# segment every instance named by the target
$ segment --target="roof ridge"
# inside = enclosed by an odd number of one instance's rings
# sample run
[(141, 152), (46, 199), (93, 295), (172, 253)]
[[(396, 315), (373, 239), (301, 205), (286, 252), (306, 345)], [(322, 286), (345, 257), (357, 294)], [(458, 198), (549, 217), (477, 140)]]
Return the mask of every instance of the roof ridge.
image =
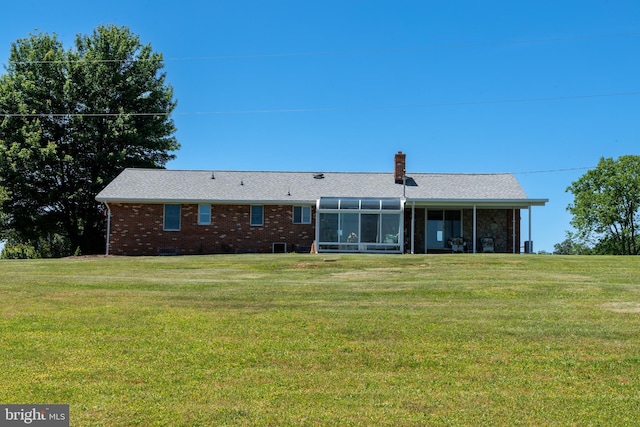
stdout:
[[(288, 171), (278, 170), (251, 170), (213, 169), (178, 169), (156, 168), (139, 168), (131, 167), (124, 170), (151, 172), (155, 172), (210, 173), (214, 172), (219, 173), (253, 173), (276, 174), (338, 174), (381, 175), (393, 175), (394, 172), (390, 171), (383, 172), (377, 171), (341, 171), (313, 170)], [(405, 175), (409, 176), (413, 175), (448, 176), (495, 176), (514, 175), (514, 173), (508, 172), (412, 172), (408, 171)]]

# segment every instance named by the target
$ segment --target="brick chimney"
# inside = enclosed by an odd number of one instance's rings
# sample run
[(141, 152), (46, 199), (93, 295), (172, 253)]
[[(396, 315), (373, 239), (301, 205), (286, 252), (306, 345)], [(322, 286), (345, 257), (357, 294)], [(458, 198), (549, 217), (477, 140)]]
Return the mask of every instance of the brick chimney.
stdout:
[(394, 175), (395, 183), (402, 184), (403, 182), (406, 171), (406, 154), (404, 154), (400, 151), (395, 155), (394, 160), (395, 169), (394, 167)]

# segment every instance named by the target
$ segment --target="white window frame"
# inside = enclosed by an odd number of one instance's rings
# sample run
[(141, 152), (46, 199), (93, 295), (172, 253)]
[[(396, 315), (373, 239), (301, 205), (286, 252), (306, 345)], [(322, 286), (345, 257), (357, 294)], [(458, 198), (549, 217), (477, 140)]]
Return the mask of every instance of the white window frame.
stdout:
[[(180, 231), (181, 227), (181, 205), (179, 204), (164, 204), (163, 211), (163, 231)], [(177, 206), (178, 208), (178, 214), (177, 216), (178, 224), (177, 228), (168, 228), (167, 225), (167, 219), (169, 218), (167, 214), (167, 207), (170, 206)], [(174, 219), (173, 215), (171, 218)]]
[[(312, 214), (311, 213), (311, 207), (309, 206), (293, 206), (292, 219), (293, 224), (311, 224), (312, 220), (311, 219)], [(296, 222), (296, 209), (300, 209), (300, 221)], [(306, 219), (305, 217), (305, 211), (306, 211), (308, 215)]]
[[(250, 208), (250, 226), (263, 226), (264, 224), (264, 206), (262, 205), (251, 205)], [(260, 223), (254, 223), (253, 218), (254, 220), (254, 209), (256, 208), (260, 208), (261, 210), (261, 214)]]
[[(212, 214), (211, 204), (199, 204), (198, 207), (198, 225), (210, 225), (211, 223), (211, 212)], [(203, 213), (202, 210), (204, 208), (208, 208), (208, 211)]]

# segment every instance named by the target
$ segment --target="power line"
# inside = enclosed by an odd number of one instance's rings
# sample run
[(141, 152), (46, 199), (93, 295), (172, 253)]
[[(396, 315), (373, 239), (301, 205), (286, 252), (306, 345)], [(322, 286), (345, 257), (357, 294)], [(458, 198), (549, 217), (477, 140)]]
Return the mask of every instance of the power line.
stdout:
[(587, 167), (566, 168), (560, 169), (541, 170), (535, 171), (512, 172), (509, 173), (516, 175), (533, 174), (554, 173), (571, 171), (586, 170), (592, 169), (596, 167), (594, 166), (589, 166)]
[(4, 116), (8, 118), (14, 117), (19, 118), (60, 118), (83, 117), (108, 117), (131, 116), (167, 116), (172, 113), (161, 112), (151, 113), (129, 113), (123, 112), (121, 113), (0, 113), (0, 117)]
[[(506, 41), (431, 45), (412, 47), (343, 50), (319, 51), (279, 53), (205, 56), (183, 57), (174, 57), (164, 58), (163, 61), (205, 61), (235, 59), (251, 59), (289, 57), (344, 55), (373, 54), (411, 52), (446, 49), (461, 49), (465, 48), (499, 46), (519, 45), (562, 42), (609, 38), (631, 37), (639, 36), (640, 32), (591, 35), (557, 37)], [(81, 62), (94, 63), (113, 63), (130, 62), (132, 59), (104, 59), (102, 60), (77, 60), (68, 62), (73, 63)], [(50, 64), (66, 62), (65, 60), (36, 60), (32, 61), (20, 61), (16, 64)], [(137, 59), (134, 61), (145, 61), (145, 59)]]
[[(174, 112), (175, 115), (230, 115), (253, 114), (297, 113), (320, 112), (355, 111), (380, 110), (409, 109), (477, 105), (517, 103), (589, 99), (609, 97), (632, 96), (640, 95), (640, 91), (630, 91), (626, 92), (567, 96), (547, 97), (519, 98), (496, 100), (485, 100), (452, 102), (375, 106), (350, 107), (303, 108), (295, 109), (264, 109), (254, 110), (183, 112)], [(49, 117), (106, 117), (129, 116), (166, 116), (172, 114), (165, 112), (129, 112), (107, 113), (0, 113), (0, 117), (42, 118)]]
[(596, 35), (574, 36), (506, 41), (475, 43), (467, 43), (421, 46), (415, 47), (393, 48), (367, 49), (329, 51), (316, 51), (292, 53), (257, 54), (237, 55), (229, 55), (202, 57), (185, 57), (167, 58), (167, 60), (176, 61), (212, 60), (235, 59), (244, 59), (305, 56), (338, 55), (365, 54), (388, 53), (396, 53), (418, 51), (446, 49), (456, 49), (477, 47), (500, 46), (529, 44), (546, 43), (593, 39), (638, 36), (640, 32), (629, 32), (631, 33), (608, 34)]
[(275, 109), (253, 110), (224, 111), (176, 113), (176, 114), (197, 115), (215, 115), (238, 114), (257, 114), (280, 113), (328, 112), (337, 111), (354, 111), (377, 110), (402, 109), (409, 109), (435, 107), (441, 107), (490, 104), (515, 103), (568, 100), (579, 99), (640, 95), (640, 91), (631, 91), (627, 92), (568, 96), (549, 97), (522, 98), (495, 100), (463, 101), (457, 102), (430, 103), (380, 106), (358, 107), (338, 107), (295, 109)]

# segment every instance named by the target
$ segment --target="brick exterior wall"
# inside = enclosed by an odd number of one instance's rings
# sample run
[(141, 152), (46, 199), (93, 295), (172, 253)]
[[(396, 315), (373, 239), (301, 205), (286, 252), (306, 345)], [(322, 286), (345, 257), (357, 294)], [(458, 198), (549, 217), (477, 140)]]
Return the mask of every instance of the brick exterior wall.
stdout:
[[(312, 208), (312, 217), (311, 224), (293, 224), (293, 207), (286, 205), (264, 205), (264, 226), (250, 226), (250, 205), (211, 205), (211, 225), (198, 225), (198, 204), (182, 204), (180, 231), (163, 231), (164, 204), (156, 204), (114, 203), (109, 205), (111, 213), (110, 248), (109, 253), (113, 255), (156, 255), (165, 253), (198, 254), (257, 252), (272, 253), (273, 243), (286, 243), (287, 251), (292, 251), (297, 249), (308, 250), (315, 238), (315, 208)], [(276, 250), (282, 249), (280, 244)]]
[[(198, 225), (198, 204), (181, 204), (181, 231), (163, 231), (164, 204), (115, 203), (111, 205), (110, 255), (156, 255), (165, 253), (194, 254), (234, 253), (252, 252), (272, 253), (274, 243), (286, 243), (287, 251), (301, 250), (308, 251), (315, 238), (315, 207), (311, 209), (312, 216), (311, 224), (293, 224), (293, 207), (288, 205), (264, 205), (264, 226), (250, 226), (250, 205), (211, 205), (211, 225)], [(513, 209), (477, 209), (477, 237), (494, 237), (496, 252), (513, 253)], [(473, 209), (462, 209), (463, 231), (470, 251), (473, 246)], [(424, 253), (424, 209), (416, 209), (416, 253)], [(410, 248), (410, 224), (411, 208), (405, 211), (405, 250)], [(520, 254), (520, 209), (515, 209), (516, 230), (515, 252)], [(481, 252), (481, 246), (477, 241), (477, 251)]]

